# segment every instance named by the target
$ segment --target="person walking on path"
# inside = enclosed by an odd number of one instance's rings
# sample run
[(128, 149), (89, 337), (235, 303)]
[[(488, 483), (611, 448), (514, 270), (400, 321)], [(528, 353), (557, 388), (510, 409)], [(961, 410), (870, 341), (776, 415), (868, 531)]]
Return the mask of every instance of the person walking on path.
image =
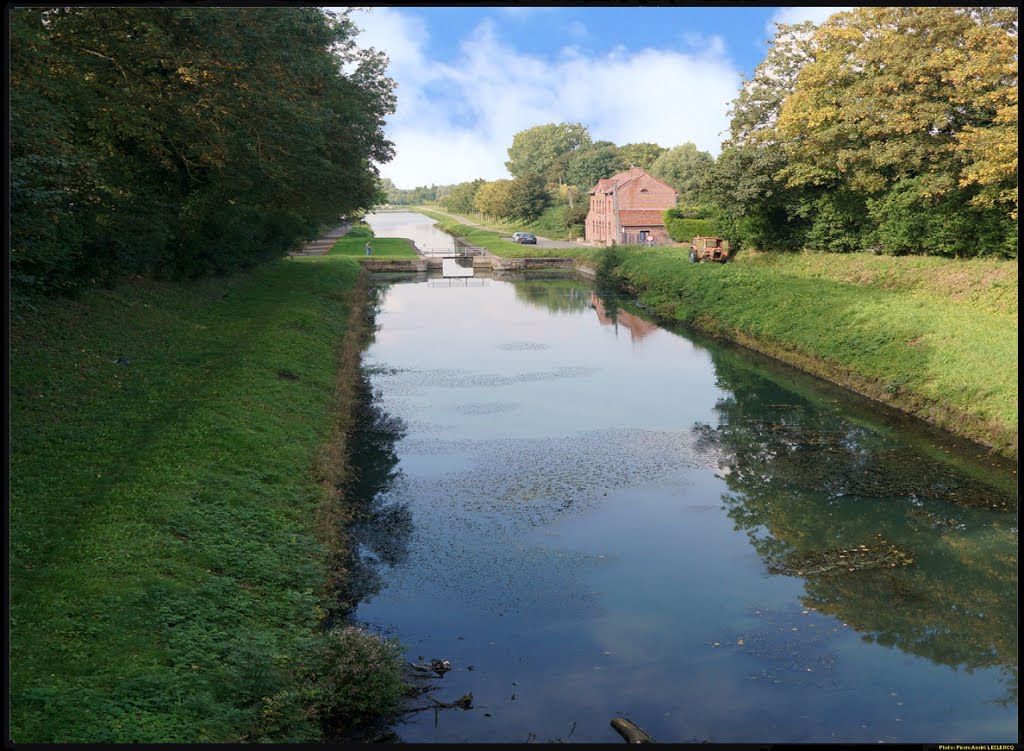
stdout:
[(366, 252), (366, 256), (370, 256), (372, 251), (372, 249), (370, 243), (371, 242), (367, 242), (365, 248)]

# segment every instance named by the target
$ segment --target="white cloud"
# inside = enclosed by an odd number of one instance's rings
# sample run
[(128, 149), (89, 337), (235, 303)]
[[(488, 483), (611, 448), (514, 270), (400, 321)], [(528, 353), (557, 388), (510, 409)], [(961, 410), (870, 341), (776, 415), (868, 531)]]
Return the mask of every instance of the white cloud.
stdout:
[(509, 177), (503, 165), (515, 132), (546, 123), (579, 122), (587, 126), (594, 140), (609, 140), (615, 143), (653, 142), (669, 148), (691, 140), (701, 149), (717, 154), (728, 123), (726, 112), (739, 87), (740, 75), (721, 55), (724, 46), (718, 38), (707, 39), (692, 52), (661, 49), (630, 51), (620, 46), (601, 54), (568, 46), (552, 60), (518, 51), (501, 38), (493, 21), (485, 20), (463, 39), (454, 62), (447, 64), (429, 59), (424, 52), (428, 39), (426, 29), (396, 8), (375, 7), (370, 13), (355, 12), (351, 18), (366, 31), (355, 39), (360, 46), (372, 46), (389, 54), (388, 74), (397, 82), (398, 111), (389, 119), (386, 134), (395, 143), (396, 157), (379, 170), (399, 187), (456, 183), (481, 177), (490, 180)]

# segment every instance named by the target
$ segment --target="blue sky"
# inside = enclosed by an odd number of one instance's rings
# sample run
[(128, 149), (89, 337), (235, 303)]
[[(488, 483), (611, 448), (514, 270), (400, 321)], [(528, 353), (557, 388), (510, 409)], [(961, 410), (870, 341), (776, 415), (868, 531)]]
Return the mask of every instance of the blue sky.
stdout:
[(587, 126), (593, 139), (617, 143), (650, 142), (669, 148), (688, 142), (717, 155), (729, 124), (727, 111), (741, 84), (763, 58), (777, 22), (821, 21), (843, 8), (761, 7), (428, 7), (380, 6), (352, 11), (351, 18), (361, 30), (355, 41), (360, 47), (381, 50), (389, 56), (388, 75), (396, 81), (398, 104), (384, 131), (395, 144), (396, 156), (379, 171), (401, 188), (509, 177), (504, 165), (515, 132), (544, 123), (578, 122)]

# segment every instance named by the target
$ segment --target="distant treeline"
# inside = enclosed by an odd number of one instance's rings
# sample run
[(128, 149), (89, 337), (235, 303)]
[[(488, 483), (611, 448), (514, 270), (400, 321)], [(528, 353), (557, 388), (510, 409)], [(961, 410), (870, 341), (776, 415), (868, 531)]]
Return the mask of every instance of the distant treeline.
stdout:
[(867, 7), (835, 14), (822, 24), (779, 25), (769, 52), (732, 103), (729, 137), (717, 159), (688, 142), (670, 149), (646, 142), (619, 146), (607, 141), (592, 141), (586, 126), (570, 123), (540, 125), (515, 134), (506, 165), (513, 180), (476, 180), (449, 187), (440, 201), (449, 211), (531, 221), (555, 209), (570, 234), (581, 231), (588, 206), (587, 193), (602, 179), (635, 164), (678, 190), (680, 212), (665, 217), (670, 231), (680, 241), (697, 225), (730, 238), (735, 246), (765, 250), (866, 251), (896, 255), (919, 254), (964, 257), (1017, 255), (1017, 8)]
[(380, 186), (384, 199), (388, 204), (397, 205), (419, 205), (436, 202), (445, 197), (452, 189), (452, 185), (440, 186), (435, 185), (427, 186), (418, 186), (412, 189), (399, 189), (389, 178), (381, 178)]
[(181, 278), (228, 272), (280, 255), (325, 224), (370, 206), (379, 197), (375, 164), (390, 160), (393, 146), (383, 135), (384, 117), (394, 111), (393, 82), (384, 76), (384, 54), (358, 49), (351, 40), (356, 31), (345, 12), (331, 14), (316, 8), (63, 7), (10, 10), (11, 283), (14, 296), (72, 290), (140, 272)]

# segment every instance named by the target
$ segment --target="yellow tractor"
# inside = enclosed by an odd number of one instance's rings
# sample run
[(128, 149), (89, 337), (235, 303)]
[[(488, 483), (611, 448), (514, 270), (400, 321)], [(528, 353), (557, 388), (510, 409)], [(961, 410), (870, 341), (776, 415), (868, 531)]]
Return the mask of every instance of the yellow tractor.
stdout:
[(689, 255), (689, 260), (692, 262), (709, 261), (724, 262), (729, 258), (729, 241), (718, 237), (704, 237), (698, 236), (693, 238)]

